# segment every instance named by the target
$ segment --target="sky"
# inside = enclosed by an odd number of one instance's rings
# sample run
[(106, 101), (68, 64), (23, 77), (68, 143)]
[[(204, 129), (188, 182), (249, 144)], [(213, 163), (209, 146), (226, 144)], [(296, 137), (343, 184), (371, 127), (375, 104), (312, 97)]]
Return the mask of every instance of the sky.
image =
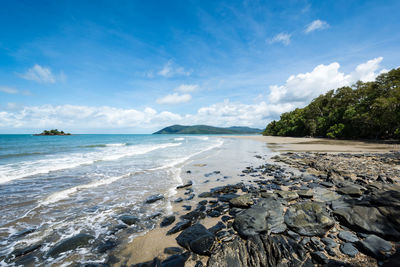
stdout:
[(173, 124), (204, 124), (216, 126), (246, 126), (264, 128), (270, 121), (279, 119), (280, 114), (306, 105), (314, 98), (332, 89), (353, 84), (358, 80), (371, 81), (379, 74), (400, 66), (400, 17), (396, 11), (400, 9), (400, 1), (345, 1), (341, 0), (329, 1), (250, 1), (160, 0), (72, 1), (12, 1), (0, 0), (0, 133), (35, 133), (54, 128), (75, 133), (150, 133)]

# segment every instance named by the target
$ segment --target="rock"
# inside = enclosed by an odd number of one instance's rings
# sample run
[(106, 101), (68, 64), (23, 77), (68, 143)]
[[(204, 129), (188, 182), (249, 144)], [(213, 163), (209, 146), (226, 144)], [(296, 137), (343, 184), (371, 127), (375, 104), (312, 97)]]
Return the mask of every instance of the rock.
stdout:
[(220, 222), (217, 223), (217, 224), (212, 227), (208, 229), (211, 233), (215, 234), (223, 229), (226, 229), (226, 227), (224, 223)]
[(168, 247), (164, 249), (164, 253), (167, 254), (172, 255), (179, 254), (183, 253), (183, 249), (178, 247)]
[(344, 224), (351, 229), (358, 232), (358, 231), (375, 234), (393, 240), (400, 240), (400, 233), (396, 230), (394, 226), (386, 217), (381, 214), (377, 208), (357, 205), (354, 206), (336, 209), (333, 213)]
[(331, 238), (327, 237), (323, 238), (321, 240), (326, 246), (330, 248), (334, 248), (337, 247), (337, 243)]
[(278, 201), (271, 199), (263, 199), (256, 205), (236, 215), (235, 220), (233, 224), (234, 229), (243, 237), (246, 238), (261, 232), (268, 232), (279, 233), (285, 231), (286, 227), (284, 223), (283, 214), (283, 210), (282, 206)]
[(223, 243), (221, 247), (212, 254), (208, 262), (207, 266), (220, 267), (240, 267), (245, 266), (260, 267), (269, 266), (267, 267), (280, 266), (306, 266), (301, 264), (305, 259), (305, 252), (303, 247), (291, 239), (280, 235), (269, 236), (265, 235), (257, 235), (247, 239), (249, 240), (235, 239), (228, 243)]
[(145, 203), (149, 204), (152, 203), (156, 202), (156, 201), (164, 199), (164, 196), (161, 194), (155, 194), (157, 195), (148, 196), (150, 197), (146, 198)]
[(355, 197), (358, 197), (362, 195), (363, 193), (362, 188), (363, 190), (363, 187), (353, 184), (352, 185), (348, 185), (337, 189), (337, 193), (338, 192), (341, 194), (347, 195)]
[(97, 252), (102, 254), (103, 253), (116, 247), (119, 244), (115, 241), (111, 240), (107, 240), (103, 242), (97, 247)]
[(160, 224), (161, 227), (165, 227), (171, 225), (175, 220), (176, 219), (175, 216), (171, 215), (171, 216), (164, 217), (164, 218)]
[(161, 267), (161, 263), (160, 259), (157, 258), (157, 257), (152, 260), (147, 262), (140, 263), (129, 266), (131, 267)]
[(295, 192), (299, 195), (299, 197), (304, 198), (313, 198), (313, 190), (309, 189), (307, 190), (299, 190)]
[(320, 184), (324, 186), (325, 187), (330, 188), (334, 186), (334, 184), (329, 182), (321, 182)]
[(173, 201), (176, 203), (178, 203), (183, 201), (183, 198), (181, 197), (178, 198)]
[(186, 183), (187, 184), (177, 186), (177, 187), (175, 188), (180, 189), (192, 186), (193, 182), (191, 180)]
[(352, 243), (345, 243), (340, 245), (340, 250), (342, 253), (347, 255), (351, 257), (355, 257), (358, 253), (358, 251), (354, 246)]
[(392, 248), (392, 244), (389, 242), (375, 235), (370, 235), (366, 238), (356, 243), (359, 249), (359, 250), (366, 254), (378, 259), (383, 259), (386, 257), (386, 253), (390, 252)]
[(318, 252), (311, 252), (310, 254), (314, 261), (320, 264), (327, 264), (329, 260), (327, 256), (322, 252), (320, 251), (316, 251)]
[(182, 207), (186, 210), (188, 211), (191, 210), (192, 206), (188, 205), (183, 205)]
[(119, 221), (120, 220), (124, 223), (128, 225), (136, 224), (140, 221), (138, 217), (130, 215), (123, 215), (119, 217)]
[(219, 211), (215, 210), (209, 210), (211, 211), (207, 212), (207, 215), (211, 217), (217, 217), (221, 216), (221, 213)]
[(229, 201), (235, 198), (239, 197), (239, 195), (235, 194), (226, 194), (218, 196), (218, 200), (222, 202), (231, 202)]
[(299, 196), (296, 192), (290, 191), (275, 191), (275, 193), (276, 193), (282, 198), (288, 201), (294, 200), (298, 198), (299, 198)]
[(341, 231), (340, 233), (339, 231), (338, 237), (342, 240), (346, 242), (355, 243), (353, 242), (359, 241), (359, 239), (356, 235), (351, 232), (347, 231)]
[(192, 223), (192, 224), (196, 222), (201, 219), (204, 219), (206, 215), (202, 212), (196, 209), (186, 214), (181, 216), (182, 219), (191, 221)]
[(249, 207), (254, 204), (253, 200), (251, 199), (251, 195), (249, 194), (245, 194), (235, 198), (232, 198), (229, 202), (232, 206), (240, 208), (245, 208)]
[(287, 230), (287, 235), (289, 236), (296, 241), (300, 241), (300, 235), (290, 230), (288, 232)]
[(56, 257), (61, 253), (81, 247), (84, 247), (88, 245), (90, 240), (94, 239), (94, 237), (90, 235), (86, 234), (79, 234), (74, 236), (67, 239), (63, 240), (58, 243), (52, 248), (51, 248), (47, 254), (48, 256), (52, 257)]
[(12, 253), (11, 251), (11, 256), (13, 256), (15, 258), (22, 256), (23, 256), (40, 248), (43, 245), (38, 243), (24, 248), (19, 249), (15, 249)]
[(184, 200), (192, 200), (195, 196), (195, 194), (191, 194)]
[(319, 187), (313, 189), (313, 199), (317, 202), (330, 202), (336, 200), (340, 198), (340, 197), (341, 196), (336, 193), (327, 189)]
[(178, 255), (173, 255), (169, 257), (161, 263), (161, 267), (184, 267), (186, 262), (190, 255), (189, 253), (186, 253)]
[(187, 249), (192, 251), (197, 254), (204, 255), (210, 255), (214, 244), (215, 238), (213, 234), (209, 231), (201, 224), (196, 224), (184, 230), (176, 239), (179, 245)]
[(178, 232), (183, 230), (187, 228), (191, 225), (191, 221), (187, 220), (183, 220), (179, 222), (172, 228), (167, 232), (167, 235), (170, 235)]
[(207, 204), (209, 202), (207, 200), (203, 200), (198, 203), (198, 204), (203, 206)]
[(329, 229), (333, 227), (334, 223), (333, 219), (329, 215), (326, 211), (324, 203), (310, 202), (304, 202), (302, 203), (298, 203), (290, 206), (286, 212), (284, 219), (286, 224), (294, 231), (302, 235), (309, 236), (321, 236), (325, 234)]

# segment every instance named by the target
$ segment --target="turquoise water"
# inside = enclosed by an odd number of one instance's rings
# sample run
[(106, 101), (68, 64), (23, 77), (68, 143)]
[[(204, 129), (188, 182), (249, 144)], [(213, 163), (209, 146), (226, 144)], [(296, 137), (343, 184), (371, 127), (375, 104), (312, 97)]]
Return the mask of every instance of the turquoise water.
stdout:
[[(168, 197), (174, 194), (176, 185), (181, 183), (180, 173), (182, 165), (194, 156), (216, 149), (224, 143), (223, 139), (218, 137), (165, 135), (84, 135), (60, 136), (4, 135), (0, 135), (0, 200), (2, 204), (0, 208), (0, 264), (10, 264), (10, 259), (5, 256), (17, 248), (21, 248), (39, 243), (43, 246), (34, 254), (39, 265), (44, 262), (47, 264), (60, 263), (67, 254), (54, 259), (45, 256), (45, 252), (59, 241), (79, 233), (88, 233), (101, 240), (108, 236), (110, 231), (122, 222), (117, 218), (124, 214), (134, 215), (140, 218), (147, 218), (156, 212), (169, 209), (167, 200), (149, 205), (143, 205), (143, 200), (151, 194), (161, 193)], [(133, 230), (139, 232), (153, 226), (151, 220), (140, 220), (144, 222)], [(87, 256), (94, 252), (82, 250), (81, 254)], [(23, 233), (28, 230), (29, 234)]]

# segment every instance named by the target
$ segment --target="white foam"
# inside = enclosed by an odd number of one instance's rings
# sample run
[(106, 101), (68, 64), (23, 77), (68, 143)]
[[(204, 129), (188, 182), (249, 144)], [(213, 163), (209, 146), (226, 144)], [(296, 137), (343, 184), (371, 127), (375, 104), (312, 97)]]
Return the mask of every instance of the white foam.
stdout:
[(177, 138), (174, 138), (175, 141), (182, 141), (186, 139), (182, 137), (181, 137)]
[(118, 147), (125, 146), (128, 144), (126, 143), (115, 143), (113, 144), (106, 144), (107, 147)]
[(98, 161), (108, 161), (117, 160), (124, 157), (149, 153), (154, 150), (167, 148), (168, 147), (179, 146), (183, 143), (164, 143), (166, 144), (148, 145), (124, 146), (117, 145), (106, 147), (94, 152), (65, 154), (61, 156), (47, 156), (41, 159), (32, 161), (26, 161), (18, 163), (7, 164), (0, 166), (0, 184), (3, 183), (33, 175), (42, 174), (65, 169), (75, 168), (82, 165), (88, 165)]

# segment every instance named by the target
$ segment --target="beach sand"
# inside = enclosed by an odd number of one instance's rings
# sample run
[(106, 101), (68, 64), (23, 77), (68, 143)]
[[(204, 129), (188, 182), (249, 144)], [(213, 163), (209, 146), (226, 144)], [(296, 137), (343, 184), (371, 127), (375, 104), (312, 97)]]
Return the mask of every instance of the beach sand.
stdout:
[[(158, 227), (142, 235), (135, 238), (129, 243), (123, 244), (113, 251), (113, 255), (120, 260), (112, 266), (127, 266), (152, 260), (156, 257), (162, 260), (168, 257), (164, 252), (165, 247), (180, 247), (175, 240), (180, 232), (167, 236), (167, 231), (180, 221), (179, 217), (188, 212), (183, 209), (181, 205), (191, 205), (195, 209), (198, 202), (205, 199), (196, 197), (200, 193), (205, 192), (214, 187), (248, 181), (248, 178), (240, 176), (242, 170), (249, 166), (257, 166), (268, 162), (272, 163), (271, 157), (282, 152), (334, 152), (386, 152), (399, 149), (399, 145), (354, 141), (349, 141), (309, 138), (253, 136), (224, 136), (225, 142), (222, 147), (204, 155), (193, 158), (182, 167), (181, 176), (184, 184), (190, 180), (193, 181), (194, 199), (176, 203), (172, 202), (179, 197), (186, 198), (185, 189), (177, 190), (177, 194), (170, 198), (172, 209), (172, 214), (176, 216), (176, 221), (171, 225), (164, 228)], [(207, 217), (199, 222), (208, 228), (216, 224), (219, 219)], [(190, 260), (184, 266), (194, 266), (195, 262)], [(207, 257), (200, 257), (196, 260), (201, 260), (205, 265)], [(213, 173), (216, 171), (221, 173)]]

